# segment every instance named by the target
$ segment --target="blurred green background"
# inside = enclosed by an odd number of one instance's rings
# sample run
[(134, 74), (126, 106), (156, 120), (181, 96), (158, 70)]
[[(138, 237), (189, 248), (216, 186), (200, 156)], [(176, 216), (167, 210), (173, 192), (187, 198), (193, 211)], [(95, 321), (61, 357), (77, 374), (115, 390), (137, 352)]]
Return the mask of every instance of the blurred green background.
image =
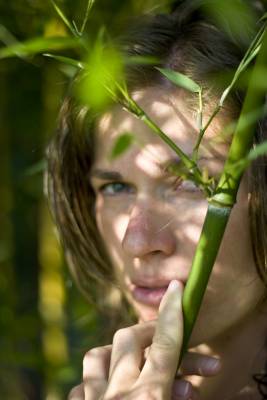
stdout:
[[(57, 13), (50, 0), (0, 0), (0, 201), (0, 399), (16, 400), (36, 400), (40, 399), (55, 400), (66, 399), (69, 389), (80, 382), (83, 355), (90, 348), (101, 344), (103, 326), (99, 313), (84, 300), (73, 283), (62, 254), (43, 193), (44, 151), (55, 129), (58, 111), (71, 79), (76, 71), (75, 67), (41, 55), (26, 55), (21, 53), (16, 56), (5, 58), (1, 57), (1, 51), (7, 46), (37, 37), (47, 38), (58, 37), (65, 38), (72, 33)], [(90, 48), (102, 27), (106, 27), (110, 36), (120, 33), (127, 24), (127, 18), (149, 11), (161, 11), (168, 7), (169, 0), (95, 0), (88, 19), (84, 36)], [(89, 0), (57, 0), (57, 4), (71, 22), (75, 21), (76, 26), (81, 28)], [(80, 48), (55, 53), (80, 60), (81, 54)], [(229, 7), (234, 1), (226, 0), (224, 9), (229, 16)], [(240, 12), (233, 13), (231, 8), (232, 24), (236, 28), (236, 17)], [(229, 17), (224, 22), (229, 28)]]
[[(80, 382), (81, 376), (82, 357), (86, 350), (98, 344), (97, 339), (101, 330), (100, 317), (91, 305), (87, 304), (73, 284), (59, 246), (43, 193), (43, 159), (46, 146), (55, 129), (57, 114), (74, 69), (41, 55), (28, 57), (14, 57), (0, 60), (0, 155), (1, 159), (0, 178), (0, 345), (0, 398), (13, 400), (28, 399), (47, 399), (52, 400), (65, 399), (71, 387)], [(68, 30), (48, 0), (13, 0), (9, 2), (0, 0), (0, 44), (2, 48), (17, 41), (22, 41), (39, 36), (48, 37), (69, 35)], [(153, 9), (165, 2), (130, 0), (96, 0), (87, 24), (86, 33), (89, 43), (102, 26), (108, 26), (109, 32), (116, 33), (121, 29), (125, 16), (137, 15), (145, 10)], [(81, 26), (88, 0), (64, 1), (57, 0), (58, 4), (70, 20)], [(78, 58), (79, 54), (72, 50), (60, 54)]]

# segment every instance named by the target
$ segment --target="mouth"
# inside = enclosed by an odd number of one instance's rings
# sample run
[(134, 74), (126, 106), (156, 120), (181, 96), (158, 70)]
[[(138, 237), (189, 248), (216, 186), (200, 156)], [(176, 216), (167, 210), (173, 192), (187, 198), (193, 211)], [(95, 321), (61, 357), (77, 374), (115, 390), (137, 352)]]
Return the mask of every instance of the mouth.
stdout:
[(140, 303), (155, 307), (159, 307), (160, 302), (166, 291), (168, 287), (170, 280), (169, 281), (159, 284), (161, 283), (144, 284), (140, 283), (132, 285), (131, 290), (132, 295), (135, 300)]
[(137, 286), (132, 290), (132, 294), (135, 300), (144, 304), (146, 304), (152, 306), (159, 306), (161, 300), (167, 289), (167, 286), (163, 287), (149, 288), (147, 287)]

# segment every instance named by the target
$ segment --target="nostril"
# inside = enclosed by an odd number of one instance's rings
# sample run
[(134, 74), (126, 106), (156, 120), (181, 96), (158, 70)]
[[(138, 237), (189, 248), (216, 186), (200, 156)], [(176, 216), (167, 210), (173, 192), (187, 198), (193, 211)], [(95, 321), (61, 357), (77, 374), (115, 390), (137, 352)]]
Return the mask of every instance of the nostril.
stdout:
[(154, 250), (156, 251), (152, 251), (151, 254), (154, 255), (160, 254), (163, 252), (160, 250)]

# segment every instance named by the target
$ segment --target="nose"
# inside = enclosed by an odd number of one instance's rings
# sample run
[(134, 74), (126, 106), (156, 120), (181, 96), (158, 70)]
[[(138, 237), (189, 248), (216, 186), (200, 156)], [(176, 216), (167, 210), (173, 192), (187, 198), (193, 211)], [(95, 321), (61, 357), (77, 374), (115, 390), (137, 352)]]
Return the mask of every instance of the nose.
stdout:
[(171, 230), (169, 221), (164, 218), (147, 205), (148, 206), (136, 206), (132, 210), (122, 242), (123, 250), (129, 255), (133, 257), (143, 257), (158, 253), (160, 253), (165, 256), (170, 256), (175, 251), (176, 243), (174, 232)]

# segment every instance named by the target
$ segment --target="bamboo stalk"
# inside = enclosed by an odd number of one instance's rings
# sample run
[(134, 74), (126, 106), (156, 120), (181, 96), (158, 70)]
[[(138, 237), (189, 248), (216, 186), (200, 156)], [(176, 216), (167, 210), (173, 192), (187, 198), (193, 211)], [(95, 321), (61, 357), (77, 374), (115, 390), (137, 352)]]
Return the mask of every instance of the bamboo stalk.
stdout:
[(225, 165), (224, 169), (214, 194), (209, 200), (209, 204), (208, 209), (200, 238), (193, 261), (190, 274), (184, 291), (183, 300), (184, 326), (184, 334), (182, 350), (178, 366), (180, 365), (183, 355), (187, 349), (190, 337), (196, 320), (211, 272), (215, 261), (232, 208), (236, 201), (236, 196), (243, 173), (241, 170), (234, 167), (235, 163), (239, 160), (247, 156), (252, 145), (254, 133), (256, 128), (257, 121), (250, 121), (244, 124), (244, 119), (253, 111), (260, 108), (264, 102), (265, 98), (266, 90), (257, 84), (257, 79), (258, 71), (263, 68), (267, 68), (267, 30), (265, 29), (261, 48), (256, 60), (249, 83), (246, 95), (236, 129)]

